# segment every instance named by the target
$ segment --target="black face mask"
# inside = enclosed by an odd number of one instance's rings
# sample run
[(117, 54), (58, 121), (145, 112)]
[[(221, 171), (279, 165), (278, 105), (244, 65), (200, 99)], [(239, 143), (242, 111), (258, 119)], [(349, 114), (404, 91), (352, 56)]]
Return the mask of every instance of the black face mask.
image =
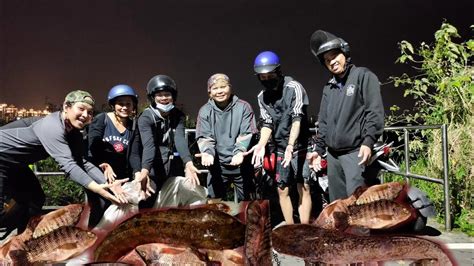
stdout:
[(271, 78), (273, 79), (261, 80), (260, 79), (261, 84), (267, 89), (269, 89), (276, 90), (278, 85), (279, 85), (280, 81), (280, 79), (278, 78)]

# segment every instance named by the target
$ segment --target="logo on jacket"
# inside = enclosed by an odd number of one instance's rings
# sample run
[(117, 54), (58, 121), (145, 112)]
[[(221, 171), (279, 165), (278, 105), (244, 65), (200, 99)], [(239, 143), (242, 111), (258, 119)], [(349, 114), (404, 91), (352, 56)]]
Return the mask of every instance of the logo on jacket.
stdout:
[(353, 84), (349, 84), (351, 85), (348, 85), (346, 93), (346, 96), (351, 96), (353, 95), (355, 90), (355, 85)]

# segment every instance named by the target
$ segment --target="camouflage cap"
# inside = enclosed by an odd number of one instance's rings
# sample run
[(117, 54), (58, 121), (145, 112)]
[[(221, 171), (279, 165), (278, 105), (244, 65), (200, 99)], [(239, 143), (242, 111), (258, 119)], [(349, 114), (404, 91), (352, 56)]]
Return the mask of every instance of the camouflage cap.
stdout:
[(208, 80), (207, 85), (208, 92), (210, 91), (211, 87), (215, 84), (220, 80), (224, 81), (225, 82), (230, 85), (230, 80), (228, 76), (224, 74), (220, 73), (215, 73), (217, 74), (213, 74)]
[(95, 104), (95, 101), (91, 94), (88, 92), (81, 90), (76, 90), (68, 93), (65, 98), (65, 102), (72, 103), (81, 102), (86, 103), (92, 106), (96, 105)]

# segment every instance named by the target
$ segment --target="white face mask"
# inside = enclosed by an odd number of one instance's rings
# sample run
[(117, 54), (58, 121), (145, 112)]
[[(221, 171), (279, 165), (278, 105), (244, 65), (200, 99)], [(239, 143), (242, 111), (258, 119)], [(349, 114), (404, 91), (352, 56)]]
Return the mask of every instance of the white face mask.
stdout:
[(156, 103), (156, 108), (163, 112), (167, 112), (171, 111), (174, 107), (174, 104), (170, 103), (165, 105), (164, 104)]

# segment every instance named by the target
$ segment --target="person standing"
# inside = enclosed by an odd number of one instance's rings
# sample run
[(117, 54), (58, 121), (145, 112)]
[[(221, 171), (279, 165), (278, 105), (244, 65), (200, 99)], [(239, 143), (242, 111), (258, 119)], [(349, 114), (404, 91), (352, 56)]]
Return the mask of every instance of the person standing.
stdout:
[[(138, 120), (138, 126), (143, 149), (142, 149), (140, 178), (147, 180), (152, 179), (157, 186), (156, 192), (168, 177), (175, 175), (182, 175), (183, 173), (173, 173), (171, 167), (172, 160), (174, 159), (174, 149), (176, 149), (184, 165), (184, 172), (185, 176), (190, 179), (193, 184), (199, 184), (199, 179), (197, 175), (199, 171), (193, 164), (192, 159), (185, 136), (185, 116), (183, 112), (177, 108), (174, 104), (177, 98), (177, 87), (175, 81), (167, 75), (156, 75), (150, 79), (147, 85), (147, 94), (150, 104), (142, 113)], [(156, 193), (141, 204), (141, 208), (152, 208), (158, 194)]]
[(201, 164), (209, 168), (209, 172), (207, 180), (208, 193), (211, 198), (221, 198), (227, 200), (226, 195), (231, 183), (235, 186), (238, 200), (248, 200), (251, 180), (253, 171), (250, 161), (243, 156), (248, 149), (254, 135), (257, 131), (253, 109), (248, 102), (238, 98), (233, 92), (229, 77), (224, 74), (218, 73), (213, 75), (208, 79), (207, 86), (209, 97), (208, 102), (200, 108), (197, 121), (196, 132), (196, 138), (200, 150)]
[(261, 165), (265, 154), (265, 147), (271, 136), (277, 154), (276, 171), (276, 179), (280, 205), (286, 224), (294, 224), (293, 208), (288, 188), (296, 182), (299, 196), (298, 205), (298, 211), (301, 223), (309, 223), (310, 215), (312, 206), (309, 183), (310, 171), (306, 157), (309, 134), (309, 128), (307, 122), (307, 107), (309, 103), (306, 92), (302, 85), (291, 77), (282, 74), (279, 56), (271, 51), (264, 51), (255, 58), (254, 69), (258, 79), (263, 86), (263, 90), (258, 95), (258, 102), (260, 109), (260, 117), (263, 122), (258, 143), (254, 148), (252, 162), (256, 165)]
[[(108, 103), (112, 110), (108, 112), (101, 113), (94, 117), (91, 124), (88, 129), (88, 153), (90, 161), (103, 170), (105, 176), (109, 183), (114, 182), (115, 179), (122, 179), (132, 177), (134, 173), (141, 171), (141, 163), (139, 154), (131, 153), (131, 145), (136, 144), (139, 137), (138, 133), (138, 129), (135, 117), (137, 110), (138, 100), (138, 96), (133, 88), (124, 84), (119, 84), (111, 88), (108, 93), (107, 99)], [(97, 225), (102, 217), (103, 212), (91, 213), (89, 220), (89, 225)], [(97, 197), (98, 202), (93, 204), (101, 206), (104, 212), (110, 202)]]
[[(127, 203), (120, 185), (127, 180), (116, 180), (111, 183), (107, 183), (103, 173), (96, 167), (85, 159), (82, 129), (91, 122), (93, 114), (94, 100), (87, 91), (77, 90), (67, 94), (64, 101), (62, 111), (54, 112), (41, 119), (27, 119), (22, 122), (18, 122), (11, 126), (5, 126), (0, 129), (0, 227), (7, 226), (14, 220), (15, 225), (18, 229), (19, 233), (24, 230), (30, 218), (39, 214), (44, 203), (44, 193), (29, 165), (51, 156), (59, 165), (62, 171), (74, 181), (91, 191), (91, 197), (102, 197), (118, 205)], [(8, 211), (3, 208), (7, 196), (15, 201), (21, 215), (17, 216), (8, 215)], [(91, 204), (91, 212), (100, 206)]]
[(349, 43), (324, 30), (317, 30), (311, 35), (310, 47), (313, 54), (329, 72), (332, 76), (323, 89), (323, 95), (321, 101), (319, 115), (319, 130), (315, 145), (315, 151), (307, 155), (311, 165), (316, 171), (320, 169), (319, 162), (322, 155), (327, 153), (327, 173), (329, 184), (329, 193), (330, 201), (348, 197), (355, 191), (357, 187), (365, 185), (363, 174), (364, 169), (371, 155), (372, 146), (382, 134), (384, 123), (384, 109), (380, 89), (380, 84), (376, 75), (367, 68), (354, 66), (351, 62)]

